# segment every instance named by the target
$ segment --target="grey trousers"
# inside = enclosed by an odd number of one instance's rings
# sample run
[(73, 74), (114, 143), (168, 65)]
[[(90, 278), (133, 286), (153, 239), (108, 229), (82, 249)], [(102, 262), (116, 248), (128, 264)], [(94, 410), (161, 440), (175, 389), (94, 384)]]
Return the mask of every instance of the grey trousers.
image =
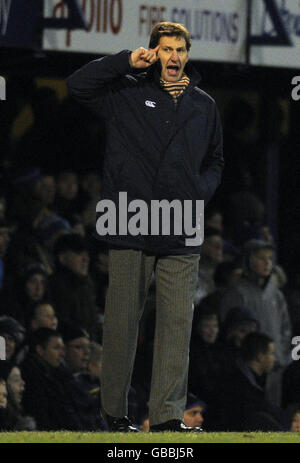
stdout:
[(127, 415), (128, 411), (127, 397), (130, 386), (137, 345), (139, 323), (143, 310), (153, 271), (155, 271), (156, 287), (156, 320), (151, 387), (149, 406), (149, 417), (151, 426), (173, 419), (183, 419), (186, 400), (189, 358), (189, 347), (193, 315), (193, 300), (197, 283), (199, 258), (199, 254), (165, 256), (161, 257), (147, 255), (138, 250), (109, 250), (109, 287), (107, 291), (103, 332), (103, 359), (101, 381), (101, 399), (103, 408), (110, 416), (119, 417)]

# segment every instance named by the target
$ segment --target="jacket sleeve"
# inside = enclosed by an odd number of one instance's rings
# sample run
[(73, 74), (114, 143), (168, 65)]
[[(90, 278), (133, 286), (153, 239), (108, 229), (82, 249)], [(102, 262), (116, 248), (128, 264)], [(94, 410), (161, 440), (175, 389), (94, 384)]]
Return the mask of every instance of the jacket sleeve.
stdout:
[(208, 151), (204, 159), (201, 167), (200, 178), (201, 182), (207, 185), (208, 194), (205, 199), (205, 204), (207, 204), (214, 194), (217, 188), (221, 181), (221, 177), (224, 166), (223, 149), (223, 137), (221, 121), (218, 110), (215, 103), (213, 103), (212, 108), (213, 113), (211, 117), (212, 117), (212, 124), (213, 126), (211, 134), (211, 138), (209, 146)]
[(131, 52), (128, 50), (124, 50), (117, 54), (104, 57), (90, 62), (85, 65), (67, 78), (66, 82), (69, 92), (73, 98), (97, 114), (103, 117), (108, 116), (110, 107), (108, 99), (108, 95), (114, 84), (121, 80), (121, 78), (133, 71), (130, 66), (129, 59)]

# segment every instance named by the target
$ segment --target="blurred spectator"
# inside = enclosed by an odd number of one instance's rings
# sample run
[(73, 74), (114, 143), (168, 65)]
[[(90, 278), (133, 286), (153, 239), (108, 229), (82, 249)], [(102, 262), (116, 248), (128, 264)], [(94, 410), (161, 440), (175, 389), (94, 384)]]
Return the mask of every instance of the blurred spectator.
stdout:
[(199, 273), (198, 284), (194, 300), (195, 305), (204, 297), (211, 293), (215, 290), (215, 284), (213, 276), (216, 269), (217, 265), (221, 263), (223, 259), (223, 242), (222, 237), (219, 231), (215, 229), (211, 228), (206, 228), (204, 232), (204, 242), (202, 246), (200, 262), (199, 263)]
[(48, 173), (43, 173), (38, 180), (36, 184), (34, 189), (36, 197), (41, 201), (44, 206), (50, 209), (52, 209), (55, 197), (56, 189), (55, 179), (54, 176)]
[(99, 307), (101, 314), (104, 314), (105, 301), (109, 278), (108, 277), (108, 247), (105, 243), (95, 239), (96, 243), (92, 246), (91, 259), (90, 274), (95, 286), (97, 298), (97, 306)]
[(219, 329), (219, 322), (217, 314), (214, 310), (207, 305), (204, 299), (199, 305), (195, 307), (190, 347), (189, 382), (188, 387), (189, 391), (202, 399), (208, 405), (207, 426), (207, 430), (214, 423), (215, 403), (217, 398), (219, 385), (224, 376), (226, 367), (224, 350), (223, 346), (218, 339)]
[(220, 429), (226, 431), (282, 431), (286, 430), (286, 418), (281, 409), (269, 401), (265, 396), (265, 385), (266, 377), (272, 369), (275, 363), (275, 345), (271, 338), (264, 334), (260, 333), (250, 333), (244, 338), (241, 348), (241, 356), (242, 360), (237, 368), (221, 386), (218, 399), (219, 405), (219, 417), (221, 425)]
[(96, 206), (100, 198), (101, 180), (98, 172), (91, 170), (83, 175), (80, 182), (81, 190), (82, 192), (80, 196), (81, 202), (80, 212), (83, 218), (83, 222), (85, 226), (95, 226), (95, 216)]
[(88, 364), (88, 370), (91, 376), (95, 378), (100, 380), (101, 376), (102, 366), (102, 350), (103, 350), (101, 345), (95, 342), (91, 341), (90, 344), (90, 356)]
[(27, 354), (29, 349), (29, 341), (32, 332), (37, 330), (40, 328), (46, 328), (56, 330), (58, 325), (58, 321), (56, 316), (55, 311), (51, 303), (45, 299), (38, 302), (33, 303), (29, 308), (26, 314), (26, 330), (27, 328), (26, 336), (22, 343), (17, 347), (15, 359), (18, 364), (23, 361)]
[(39, 263), (43, 264), (48, 275), (52, 273), (52, 261), (51, 257), (44, 247), (38, 232), (38, 227), (40, 223), (44, 218), (45, 214), (49, 215), (49, 210), (48, 212), (41, 200), (37, 198), (34, 191), (35, 185), (41, 175), (40, 169), (34, 169), (17, 178), (15, 182), (15, 192), (12, 200), (10, 204), (9, 213), (11, 220), (17, 224), (17, 229), (13, 235), (8, 249), (7, 258), (7, 266), (8, 272), (16, 278), (24, 275), (24, 269), (26, 270), (29, 265)]
[(221, 211), (218, 207), (214, 206), (212, 202), (206, 206), (205, 211), (205, 227), (212, 228), (219, 231), (221, 235), (223, 231), (223, 216)]
[(290, 410), (298, 404), (300, 403), (300, 390), (299, 386), (300, 382), (300, 364), (299, 360), (297, 361), (292, 361), (285, 370), (282, 377), (282, 408)]
[(94, 286), (89, 276), (89, 260), (88, 247), (84, 238), (77, 234), (72, 234), (61, 236), (57, 241), (54, 248), (54, 253), (56, 260), (56, 271), (50, 278), (49, 283), (51, 298), (54, 304), (58, 318), (60, 323), (73, 324), (86, 330), (93, 340), (97, 340), (99, 329), (99, 322), (97, 325), (97, 309), (95, 300), (96, 296)]
[(4, 218), (0, 218), (0, 291), (5, 285), (5, 278), (9, 278), (8, 277), (5, 271), (5, 258), (9, 243), (10, 239), (11, 228), (7, 222)]
[(90, 352), (90, 343), (89, 336), (86, 331), (76, 327), (68, 325), (63, 328), (62, 330), (65, 347), (65, 365), (71, 372), (75, 374), (85, 372), (87, 372), (89, 362)]
[(23, 397), (23, 403), (24, 411), (34, 417), (36, 421), (38, 430), (83, 430), (81, 422), (70, 391), (69, 382), (69, 378), (63, 370), (62, 365), (64, 358), (64, 343), (59, 333), (53, 330), (46, 328), (40, 328), (31, 334), (29, 345), (29, 352), (25, 359), (20, 366), (21, 372), (26, 384), (26, 388)]
[(73, 325), (65, 325), (62, 329), (63, 338), (65, 345), (65, 367), (72, 376), (74, 380), (72, 384), (72, 396), (79, 414), (84, 429), (92, 431), (106, 428), (102, 420), (99, 412), (100, 408), (100, 377), (91, 376), (88, 370), (90, 355), (90, 341), (87, 332)]
[(30, 313), (28, 313), (27, 324), (29, 331), (33, 331), (42, 328), (47, 328), (51, 329), (56, 330), (58, 325), (58, 322), (54, 308), (52, 304), (45, 300), (35, 303), (32, 307)]
[(288, 305), (289, 312), (293, 329), (293, 335), (298, 336), (300, 332), (300, 267), (298, 262), (294, 268), (294, 270), (289, 282), (289, 284), (285, 291), (286, 296)]
[[(188, 393), (187, 396), (187, 401), (184, 413), (184, 418), (183, 420), (186, 425), (192, 427), (201, 427), (203, 423), (204, 419), (203, 417), (203, 413), (206, 407), (205, 403), (199, 400), (194, 394)], [(145, 415), (141, 419), (140, 425), (139, 427), (140, 431), (149, 432), (150, 428), (149, 418), (148, 413), (148, 407), (145, 411)]]
[(279, 405), (281, 402), (281, 379), (283, 368), (286, 367), (290, 360), (289, 352), (290, 348), (291, 332), (291, 327), (286, 302), (284, 296), (270, 277), (273, 268), (274, 250), (272, 245), (261, 240), (250, 240), (245, 247), (243, 275), (235, 287), (228, 289), (223, 298), (221, 305), (221, 317), (224, 320), (230, 308), (238, 306), (244, 306), (249, 308), (253, 312), (259, 323), (261, 332), (268, 334), (274, 341), (276, 348), (276, 364), (273, 372), (269, 376), (267, 389), (268, 397), (275, 403)]
[(7, 204), (6, 200), (4, 196), (0, 195), (0, 218), (1, 220), (5, 219), (6, 212), (6, 208)]
[(291, 415), (292, 415), (291, 420), (291, 424), (290, 431), (293, 432), (300, 432), (300, 404), (298, 404), (294, 409)]
[[(1, 365), (0, 368), (0, 431), (6, 431), (7, 425), (7, 391), (6, 382), (2, 376), (1, 373)], [(3, 362), (2, 360), (1, 363)]]
[(61, 235), (66, 234), (71, 232), (71, 227), (68, 221), (60, 217), (53, 213), (48, 215), (44, 215), (37, 228), (37, 232), (39, 236), (41, 242), (44, 247), (45, 251), (49, 252), (49, 261), (53, 262), (52, 252), (56, 241)]
[(54, 205), (54, 210), (58, 215), (69, 219), (69, 217), (78, 212), (78, 198), (77, 198), (79, 187), (78, 178), (76, 173), (70, 169), (59, 172), (56, 178), (56, 193)]
[(27, 317), (32, 305), (44, 299), (47, 295), (47, 274), (43, 265), (37, 263), (30, 265), (26, 271), (23, 268), (23, 276), (16, 279), (14, 283), (10, 289), (6, 289), (1, 295), (0, 300), (0, 305), (2, 312), (12, 316), (18, 320), (21, 324), (25, 326)]
[(240, 359), (242, 342), (246, 335), (252, 332), (259, 332), (259, 323), (249, 308), (241, 307), (236, 307), (229, 310), (222, 326), (222, 331), (221, 335), (224, 347), (226, 362), (226, 375), (229, 375), (237, 366)]
[(8, 426), (7, 430), (12, 431), (21, 431), (23, 430), (32, 431), (36, 429), (36, 424), (34, 419), (30, 416), (24, 416), (23, 412), (22, 403), (22, 399), (25, 388), (25, 383), (22, 378), (20, 370), (18, 366), (12, 364), (7, 379), (8, 404), (7, 406), (8, 418), (7, 422)]
[(86, 235), (86, 231), (83, 222), (82, 217), (78, 214), (74, 214), (72, 215), (68, 215), (68, 221), (71, 227), (73, 233), (77, 233), (82, 236), (85, 237)]
[(6, 345), (6, 360), (11, 360), (15, 354), (17, 346), (23, 341), (25, 333), (25, 329), (14, 319), (12, 317), (4, 316), (0, 316), (0, 336), (4, 337)]

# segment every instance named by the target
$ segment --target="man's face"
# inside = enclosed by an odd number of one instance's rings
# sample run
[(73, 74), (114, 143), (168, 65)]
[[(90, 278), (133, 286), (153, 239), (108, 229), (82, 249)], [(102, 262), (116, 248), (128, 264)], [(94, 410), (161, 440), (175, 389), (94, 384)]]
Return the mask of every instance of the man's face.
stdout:
[(87, 251), (77, 252), (79, 253), (69, 250), (63, 253), (60, 257), (60, 261), (63, 265), (76, 274), (82, 276), (86, 276), (88, 275), (89, 265), (89, 255)]
[(274, 343), (269, 343), (268, 347), (268, 351), (264, 354), (262, 352), (259, 356), (259, 360), (261, 364), (264, 373), (269, 373), (273, 368), (275, 361), (275, 347)]
[(198, 330), (201, 337), (203, 341), (209, 344), (213, 344), (215, 342), (219, 332), (219, 326), (218, 322), (217, 317), (218, 316), (214, 315), (213, 316), (209, 318), (205, 318), (200, 321)]
[(14, 401), (17, 405), (20, 405), (22, 400), (23, 393), (25, 388), (25, 383), (23, 379), (22, 378), (20, 370), (18, 367), (14, 367), (11, 371), (8, 377), (7, 382), (7, 388)]
[(202, 413), (203, 413), (203, 409), (200, 405), (196, 405), (196, 406), (190, 409), (184, 411), (184, 422), (187, 426), (194, 427), (201, 427), (203, 423), (204, 419)]
[(45, 348), (39, 345), (37, 347), (37, 353), (42, 359), (53, 367), (56, 368), (60, 366), (64, 359), (65, 354), (65, 350), (64, 345), (62, 338), (57, 336), (54, 336), (49, 339), (48, 343)]
[(183, 74), (185, 65), (189, 58), (189, 53), (187, 52), (185, 39), (181, 37), (172, 36), (170, 37), (166, 36), (162, 36), (159, 43), (160, 47), (158, 51), (158, 56), (161, 62), (162, 69), (161, 76), (165, 80), (171, 82), (175, 82), (181, 79)]
[(90, 343), (89, 339), (85, 337), (80, 337), (82, 338), (77, 338), (67, 343), (66, 348), (66, 358), (65, 358), (68, 368), (75, 372), (86, 370), (88, 366), (90, 354)]
[(31, 323), (31, 327), (35, 330), (39, 328), (47, 328), (51, 329), (56, 330), (58, 323), (58, 321), (55, 312), (53, 308), (50, 304), (40, 304), (36, 309), (35, 317), (34, 318)]
[(269, 276), (271, 272), (273, 264), (273, 251), (270, 249), (262, 249), (254, 253), (250, 256), (250, 267), (253, 272), (259, 277), (261, 278), (265, 278)]

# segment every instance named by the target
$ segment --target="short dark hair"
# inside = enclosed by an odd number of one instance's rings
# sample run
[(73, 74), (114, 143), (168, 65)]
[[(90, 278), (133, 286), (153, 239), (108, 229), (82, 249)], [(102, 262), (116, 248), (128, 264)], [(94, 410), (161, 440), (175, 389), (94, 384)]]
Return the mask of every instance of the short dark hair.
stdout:
[(246, 362), (251, 361), (256, 359), (259, 354), (266, 354), (269, 348), (269, 344), (273, 342), (273, 341), (270, 337), (263, 333), (253, 332), (247, 335), (246, 335), (242, 342), (241, 347), (241, 351), (240, 351), (242, 359)]
[(190, 33), (182, 24), (178, 23), (169, 22), (160, 22), (153, 28), (151, 32), (149, 44), (149, 48), (155, 48), (159, 44), (161, 36), (169, 36), (169, 37), (173, 36), (180, 37), (185, 39), (187, 51), (189, 51), (191, 47), (191, 37)]
[(30, 334), (28, 343), (29, 345), (29, 352), (32, 353), (36, 353), (36, 347), (39, 345), (43, 347), (45, 349), (47, 346), (49, 342), (52, 337), (58, 337), (62, 338), (61, 334), (57, 331), (49, 328), (44, 328), (44, 327), (38, 329)]

